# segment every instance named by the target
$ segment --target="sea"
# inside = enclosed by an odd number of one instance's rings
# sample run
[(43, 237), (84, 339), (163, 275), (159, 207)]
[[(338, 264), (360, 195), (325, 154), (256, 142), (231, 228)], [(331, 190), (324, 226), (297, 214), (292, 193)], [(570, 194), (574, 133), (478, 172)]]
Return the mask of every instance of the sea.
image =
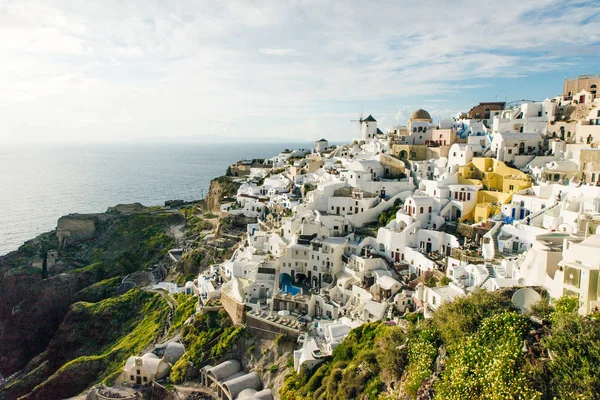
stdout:
[(59, 217), (73, 213), (89, 213), (104, 212), (109, 207), (117, 204), (139, 202), (147, 206), (164, 205), (165, 200), (180, 199), (188, 201), (202, 199), (207, 193), (211, 179), (225, 174), (228, 165), (242, 159), (265, 158), (274, 156), (285, 149), (310, 148), (312, 143), (241, 143), (232, 141), (226, 144), (147, 144), (131, 143), (125, 144), (33, 146), (10, 146), (0, 147), (0, 256), (15, 250), (26, 241), (42, 233), (55, 229)]

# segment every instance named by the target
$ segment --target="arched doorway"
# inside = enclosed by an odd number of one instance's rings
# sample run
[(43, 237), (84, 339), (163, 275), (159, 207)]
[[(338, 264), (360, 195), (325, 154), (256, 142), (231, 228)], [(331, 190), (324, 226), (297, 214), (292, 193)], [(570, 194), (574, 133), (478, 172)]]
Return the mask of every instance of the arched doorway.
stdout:
[(406, 150), (402, 150), (401, 152), (400, 150), (399, 156), (401, 160), (406, 160), (408, 156), (408, 154)]
[(523, 155), (525, 152), (525, 144), (524, 142), (520, 142), (519, 147), (519, 155)]

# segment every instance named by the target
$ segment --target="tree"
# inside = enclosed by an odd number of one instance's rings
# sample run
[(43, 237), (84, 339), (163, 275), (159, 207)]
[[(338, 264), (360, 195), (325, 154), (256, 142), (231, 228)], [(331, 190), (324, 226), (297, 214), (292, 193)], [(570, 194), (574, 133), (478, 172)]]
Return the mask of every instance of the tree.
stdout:
[(555, 302), (555, 310), (550, 317), (552, 325), (550, 335), (543, 340), (544, 345), (552, 356), (548, 366), (550, 377), (550, 386), (551, 396), (564, 399), (596, 398), (600, 390), (600, 324), (596, 321), (592, 321), (582, 316), (577, 313), (578, 299), (574, 297), (564, 297)]
[(432, 271), (428, 271), (424, 273), (423, 283), (428, 287), (436, 287), (437, 285), (434, 275)]
[(408, 362), (408, 347), (406, 342), (407, 338), (403, 331), (399, 327), (394, 327), (387, 331), (376, 340), (375, 347), (378, 348), (377, 357), (377, 361), (381, 368), (382, 379), (400, 380)]
[(476, 332), (484, 319), (491, 316), (504, 311), (510, 307), (510, 301), (497, 292), (488, 292), (484, 290), (480, 290), (467, 297), (459, 297), (450, 303), (446, 303), (435, 312), (433, 316), (433, 321), (440, 333), (442, 340), (447, 344), (452, 344), (458, 342), (464, 337), (468, 336)]
[(438, 284), (440, 286), (446, 286), (450, 284), (451, 280), (449, 277), (445, 276), (443, 276), (440, 280)]

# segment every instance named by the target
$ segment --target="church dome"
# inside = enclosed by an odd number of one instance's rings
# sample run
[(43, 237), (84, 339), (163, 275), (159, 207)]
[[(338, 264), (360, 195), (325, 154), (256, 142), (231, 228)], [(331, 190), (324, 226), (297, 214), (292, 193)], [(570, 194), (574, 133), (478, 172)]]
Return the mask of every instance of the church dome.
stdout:
[(432, 121), (432, 119), (430, 115), (427, 111), (422, 109), (418, 109), (418, 110), (413, 111), (410, 116), (409, 120), (427, 120)]

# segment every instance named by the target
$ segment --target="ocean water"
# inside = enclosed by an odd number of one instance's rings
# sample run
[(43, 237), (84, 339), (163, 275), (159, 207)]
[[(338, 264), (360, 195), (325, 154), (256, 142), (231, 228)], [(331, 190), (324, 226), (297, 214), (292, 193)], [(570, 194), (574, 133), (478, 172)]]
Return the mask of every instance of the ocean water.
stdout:
[(54, 229), (59, 217), (72, 213), (104, 212), (108, 207), (121, 203), (139, 202), (145, 205), (163, 205), (165, 200), (175, 199), (192, 200), (200, 199), (207, 193), (211, 179), (224, 174), (228, 165), (240, 159), (271, 157), (286, 148), (310, 148), (310, 143), (263, 143), (259, 144), (233, 143), (229, 144), (154, 144), (98, 145), (26, 146), (0, 147), (0, 256), (16, 249), (23, 243), (41, 233)]

